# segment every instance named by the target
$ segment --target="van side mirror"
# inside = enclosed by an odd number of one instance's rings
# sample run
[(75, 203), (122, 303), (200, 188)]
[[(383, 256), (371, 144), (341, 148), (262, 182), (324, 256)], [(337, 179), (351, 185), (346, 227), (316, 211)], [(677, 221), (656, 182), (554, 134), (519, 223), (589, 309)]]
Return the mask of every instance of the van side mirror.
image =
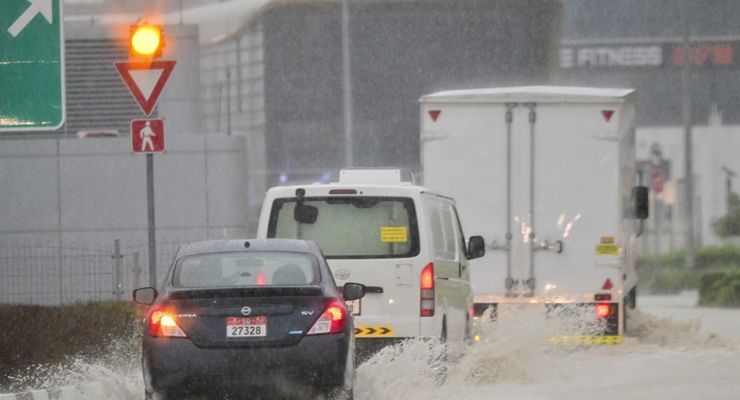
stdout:
[(634, 203), (634, 216), (636, 219), (643, 220), (647, 219), (649, 216), (649, 201), (648, 188), (644, 186), (637, 186), (633, 188), (633, 196), (632, 196)]
[(299, 223), (306, 224), (313, 224), (316, 222), (318, 214), (318, 208), (313, 206), (303, 204), (303, 201), (298, 201), (295, 207), (294, 212), (294, 220)]
[(469, 239), (467, 253), (467, 259), (473, 259), (483, 257), (485, 254), (485, 242), (483, 236), (471, 236)]
[(149, 305), (153, 304), (158, 294), (155, 288), (151, 287), (146, 287), (144, 288), (140, 288), (133, 291), (133, 301), (140, 304)]
[(365, 296), (365, 286), (361, 284), (357, 283), (346, 283), (343, 287), (343, 297), (345, 301), (351, 301), (359, 299)]

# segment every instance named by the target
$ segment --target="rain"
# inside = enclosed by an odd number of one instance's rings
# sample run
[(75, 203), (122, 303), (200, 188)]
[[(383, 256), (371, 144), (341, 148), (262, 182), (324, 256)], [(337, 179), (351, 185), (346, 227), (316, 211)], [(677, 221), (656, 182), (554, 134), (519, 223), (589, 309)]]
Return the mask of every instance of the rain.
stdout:
[[(282, 205), (295, 203), (296, 238), (315, 240), (323, 249), (339, 287), (352, 281), (365, 284), (365, 298), (356, 300), (355, 329), (399, 336), (357, 361), (353, 396), (357, 400), (392, 399), (736, 399), (740, 390), (740, 206), (738, 187), (740, 136), (740, 1), (676, 0), (5, 0), (0, 6), (0, 334), (0, 399), (142, 399), (147, 389), (141, 358), (148, 306), (133, 302), (135, 288), (164, 288), (175, 258), (188, 242), (276, 237), (275, 222)], [(317, 234), (316, 216), (297, 218), (305, 193), (321, 219), (342, 201), (319, 198), (317, 190), (337, 184), (347, 169), (398, 171), (400, 186), (455, 199), (453, 208), (430, 208), (428, 199), (393, 209), (389, 222), (379, 223), (378, 197), (346, 207), (357, 216), (341, 229)], [(464, 307), (466, 340), (457, 340), (446, 315), (446, 272), (470, 287), (469, 307)], [(437, 279), (434, 340), (424, 333), (424, 272), (427, 241)], [(337, 253), (347, 242), (355, 249), (383, 249), (396, 283), (371, 281), (385, 275), (360, 270), (358, 261), (375, 257)], [(141, 56), (130, 40), (142, 25), (153, 26), (161, 41), (152, 55)], [(407, 300), (400, 288), (412, 288), (416, 335), (405, 335), (400, 311)], [(367, 230), (379, 238), (379, 246), (352, 243), (372, 221)], [(346, 195), (364, 195), (355, 182), (336, 185)], [(419, 220), (399, 229), (398, 209)], [(480, 234), (486, 255), (469, 252)], [(268, 189), (290, 186), (290, 197), (280, 193)], [(441, 260), (456, 253), (455, 266)], [(360, 345), (378, 339), (356, 336)]]

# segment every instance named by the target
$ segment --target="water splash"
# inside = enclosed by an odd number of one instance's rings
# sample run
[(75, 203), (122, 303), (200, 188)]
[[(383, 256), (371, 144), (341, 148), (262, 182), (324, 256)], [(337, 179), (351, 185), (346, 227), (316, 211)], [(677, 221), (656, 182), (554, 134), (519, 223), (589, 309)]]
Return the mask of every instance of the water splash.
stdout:
[[(591, 399), (602, 393), (633, 393), (632, 398), (668, 398), (650, 391), (671, 389), (676, 398), (693, 399), (713, 382), (723, 382), (734, 370), (723, 367), (719, 372), (714, 364), (740, 367), (740, 349), (730, 346), (713, 336), (700, 334), (699, 321), (679, 322), (633, 311), (628, 322), (630, 330), (624, 344), (613, 346), (556, 346), (546, 343), (550, 337), (561, 335), (593, 335), (602, 332), (604, 328), (591, 309), (562, 307), (549, 310), (529, 306), (499, 306), (495, 322), (489, 322), (490, 314), (484, 315), (475, 328), (480, 341), (471, 346), (447, 346), (450, 356), (439, 358), (444, 348), (441, 344), (418, 341), (410, 341), (384, 350), (359, 367), (355, 394), (357, 400), (502, 399)], [(697, 366), (702, 366), (703, 381), (692, 381)], [(443, 385), (434, 377), (439, 370), (447, 371)], [(736, 387), (725, 387), (728, 392)]]
[[(94, 354), (78, 355), (69, 356), (61, 362), (52, 364), (41, 364), (33, 365), (8, 377), (11, 384), (6, 388), (2, 388), (1, 392), (20, 392), (32, 390), (50, 390), (54, 391), (61, 387), (73, 386), (95, 382), (104, 382), (103, 387), (108, 398), (115, 399), (137, 399), (142, 396), (138, 392), (143, 393), (143, 384), (139, 386), (140, 378), (140, 349), (141, 337), (139, 333), (123, 339), (117, 338), (109, 340), (109, 344)], [(100, 394), (91, 394), (91, 399)], [(139, 332), (138, 326), (134, 331)]]

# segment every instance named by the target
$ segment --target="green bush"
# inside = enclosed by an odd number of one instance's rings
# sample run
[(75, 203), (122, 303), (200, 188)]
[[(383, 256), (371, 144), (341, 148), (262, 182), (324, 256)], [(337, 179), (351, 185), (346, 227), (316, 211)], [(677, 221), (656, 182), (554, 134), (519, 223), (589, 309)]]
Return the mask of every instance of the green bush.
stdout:
[(678, 293), (686, 289), (696, 288), (702, 272), (697, 270), (693, 270), (686, 268), (660, 267), (644, 268), (641, 267), (638, 273), (639, 277), (639, 287), (652, 293), (665, 294)]
[[(740, 267), (740, 247), (728, 245), (727, 246), (711, 247), (705, 247), (698, 250), (696, 256), (697, 268), (706, 268), (732, 266), (736, 266)], [(685, 267), (685, 252), (681, 250), (657, 256), (647, 256), (639, 257), (638, 264), (641, 267)]]
[(728, 204), (728, 213), (724, 216), (713, 222), (713, 228), (716, 234), (721, 237), (724, 238), (735, 236), (740, 236), (740, 197), (735, 193), (729, 193), (727, 198)]
[(740, 267), (740, 247), (731, 246), (714, 247), (709, 247), (701, 248), (697, 253), (697, 267), (704, 268), (719, 267), (733, 265)]
[(706, 306), (740, 307), (740, 270), (734, 270), (725, 272), (709, 273), (704, 275), (701, 280), (699, 289), (700, 293), (699, 305)]
[(128, 340), (140, 331), (138, 327), (139, 313), (134, 305), (126, 303), (108, 302), (84, 303), (60, 306), (12, 305), (0, 305), (0, 350), (0, 387), (0, 391), (18, 389), (13, 387), (23, 384), (23, 382), (11, 382), (10, 377), (31, 366), (61, 363), (73, 356), (94, 357), (112, 343), (121, 340)]
[(640, 257), (638, 263), (639, 286), (644, 290), (654, 293), (677, 293), (686, 289), (696, 289), (700, 288), (703, 277), (710, 274), (736, 271), (740, 271), (740, 247), (730, 246), (723, 246), (719, 247), (710, 247), (702, 248), (697, 251), (697, 268), (688, 268), (685, 263), (683, 251), (672, 252), (665, 255)]
[(654, 256), (642, 256), (638, 258), (637, 262), (640, 268), (651, 268), (668, 266), (669, 267), (681, 267), (685, 266), (684, 253), (683, 251), (675, 251), (670, 253)]

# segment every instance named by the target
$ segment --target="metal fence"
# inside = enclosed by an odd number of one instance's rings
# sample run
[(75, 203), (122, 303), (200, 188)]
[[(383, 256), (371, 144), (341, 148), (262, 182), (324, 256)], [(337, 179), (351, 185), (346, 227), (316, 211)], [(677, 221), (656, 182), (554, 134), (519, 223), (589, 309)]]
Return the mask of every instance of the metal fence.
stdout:
[[(107, 249), (34, 245), (10, 245), (0, 244), (0, 303), (11, 303), (53, 305), (90, 301), (119, 300), (131, 300), (131, 291), (136, 288), (149, 285), (148, 251), (146, 244), (122, 247), (117, 240)], [(174, 256), (182, 242), (157, 243), (157, 278), (160, 283)]]

